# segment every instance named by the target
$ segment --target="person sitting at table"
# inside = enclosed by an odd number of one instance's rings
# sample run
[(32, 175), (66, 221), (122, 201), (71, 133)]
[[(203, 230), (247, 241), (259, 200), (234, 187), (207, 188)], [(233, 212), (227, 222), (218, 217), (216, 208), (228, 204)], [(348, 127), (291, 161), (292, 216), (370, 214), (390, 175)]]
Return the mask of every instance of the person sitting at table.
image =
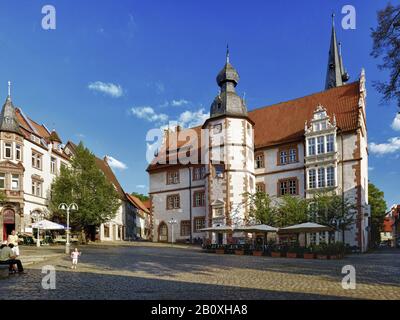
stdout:
[(7, 245), (7, 241), (6, 241), (4, 242), (3, 242), (0, 248), (0, 265), (9, 265), (9, 271), (12, 272), (12, 267), (15, 263), (17, 265), (18, 271), (19, 274), (23, 274), (24, 270), (21, 261), (17, 259), (11, 248)]

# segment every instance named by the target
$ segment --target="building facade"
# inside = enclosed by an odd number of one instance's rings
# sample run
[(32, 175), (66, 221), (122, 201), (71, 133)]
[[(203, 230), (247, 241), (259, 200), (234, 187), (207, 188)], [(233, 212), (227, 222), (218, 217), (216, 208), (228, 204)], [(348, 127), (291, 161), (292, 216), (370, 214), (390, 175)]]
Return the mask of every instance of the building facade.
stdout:
[[(59, 174), (61, 166), (68, 166), (73, 155), (74, 144), (70, 142), (64, 146), (57, 132), (48, 130), (45, 125), (39, 124), (24, 114), (21, 108), (15, 107), (12, 102), (9, 82), (9, 89), (8, 96), (2, 108), (0, 116), (0, 190), (5, 194), (5, 199), (0, 208), (0, 239), (5, 240), (12, 230), (22, 233), (32, 233), (31, 225), (34, 221), (35, 214), (49, 215), (48, 206), (51, 195), (51, 185), (54, 178)], [(109, 224), (108, 238), (103, 225), (99, 227), (97, 240), (121, 240), (133, 233), (134, 220), (129, 225), (129, 216), (135, 214), (127, 209), (127, 200), (123, 191), (106, 160), (97, 159), (96, 163), (106, 176), (109, 181), (115, 185), (120, 197), (121, 205), (115, 218)], [(92, 240), (96, 240), (95, 235)]]
[[(332, 26), (332, 32), (325, 90), (304, 97), (257, 109), (249, 112), (244, 100), (236, 94), (235, 88), (239, 80), (239, 75), (229, 61), (229, 53), (224, 67), (217, 76), (217, 83), (221, 91), (211, 104), (210, 116), (200, 128), (166, 130), (162, 146), (148, 168), (152, 208), (154, 241), (172, 241), (172, 226), (170, 222), (175, 221), (173, 238), (182, 241), (208, 235), (199, 231), (205, 227), (246, 223), (249, 217), (246, 207), (246, 194), (262, 190), (278, 201), (280, 197), (287, 194), (311, 199), (315, 193), (332, 192), (348, 199), (355, 205), (354, 222), (349, 230), (345, 232), (345, 242), (364, 251), (368, 248), (369, 234), (368, 177), (368, 158), (367, 141), (365, 72), (363, 70), (358, 81), (346, 84), (349, 77), (345, 71), (337, 43), (335, 30)], [(173, 161), (181, 154), (190, 151), (197, 153), (190, 162)], [(212, 233), (212, 242), (226, 243), (228, 235)], [(195, 134), (198, 138), (196, 143), (188, 144), (184, 138)], [(324, 234), (316, 234), (317, 242)], [(341, 240), (342, 236), (338, 231), (336, 237)]]
[[(104, 242), (129, 240), (133, 238), (135, 233), (136, 217), (135, 209), (131, 206), (130, 201), (127, 197), (126, 194), (115, 175), (108, 163), (108, 157), (106, 156), (102, 159), (96, 157), (95, 160), (97, 168), (102, 172), (107, 179), (114, 187), (117, 192), (120, 205), (114, 218), (107, 222), (93, 228), (91, 235), (91, 241), (100, 241)], [(64, 148), (66, 154), (71, 157), (74, 155), (76, 146), (73, 142), (69, 141)]]

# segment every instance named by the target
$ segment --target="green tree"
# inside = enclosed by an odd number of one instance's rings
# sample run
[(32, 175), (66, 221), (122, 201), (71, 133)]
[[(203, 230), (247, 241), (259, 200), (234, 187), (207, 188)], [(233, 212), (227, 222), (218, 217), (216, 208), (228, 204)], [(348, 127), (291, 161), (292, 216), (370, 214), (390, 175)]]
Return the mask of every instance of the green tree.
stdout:
[(80, 142), (72, 159), (70, 167), (61, 167), (60, 175), (56, 177), (51, 187), (52, 193), (50, 204), (50, 209), (59, 220), (66, 222), (66, 214), (58, 209), (59, 203), (70, 203), (75, 202), (79, 207), (79, 211), (70, 213), (70, 220), (71, 228), (84, 231), (87, 235), (91, 226), (97, 226), (114, 218), (119, 207), (119, 200), (118, 195), (114, 187), (96, 165), (95, 156)]
[(369, 182), (368, 187), (368, 202), (371, 208), (371, 238), (372, 244), (378, 244), (380, 241), (380, 234), (384, 219), (387, 209), (386, 203), (384, 199), (384, 192), (380, 190), (373, 184)]
[(148, 195), (146, 195), (139, 193), (133, 192), (130, 194), (138, 198), (142, 201), (146, 201), (150, 199)]
[(246, 194), (248, 201), (248, 205), (250, 217), (254, 219), (259, 223), (274, 226), (275, 224), (276, 213), (276, 209), (273, 204), (271, 197), (267, 193), (263, 192), (257, 192), (252, 194), (247, 192)]
[(281, 198), (277, 207), (276, 224), (279, 227), (284, 227), (296, 224), (307, 222), (308, 218), (308, 200), (297, 196), (286, 195)]
[(393, 99), (397, 100), (397, 104), (400, 109), (400, 5), (394, 6), (389, 2), (385, 8), (377, 13), (378, 19), (378, 26), (372, 30), (373, 48), (371, 55), (375, 58), (382, 58), (382, 63), (378, 67), (378, 68), (389, 72), (389, 81), (385, 82), (376, 82), (374, 85), (378, 91), (383, 95), (383, 102), (388, 102)]
[(343, 243), (344, 241), (344, 232), (349, 229), (350, 225), (354, 223), (354, 218), (357, 208), (355, 204), (349, 199), (340, 195), (328, 193), (315, 194), (310, 203), (309, 212), (310, 221), (330, 226), (342, 231)]

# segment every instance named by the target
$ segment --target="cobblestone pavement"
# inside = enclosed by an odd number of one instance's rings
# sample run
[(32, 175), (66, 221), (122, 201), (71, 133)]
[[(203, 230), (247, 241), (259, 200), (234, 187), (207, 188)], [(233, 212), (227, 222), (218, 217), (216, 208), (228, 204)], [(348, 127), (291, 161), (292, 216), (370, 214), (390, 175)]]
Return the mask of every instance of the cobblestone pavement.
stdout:
[[(16, 275), (0, 281), (0, 299), (230, 299), (234, 300), (251, 299), (400, 299), (400, 251), (388, 251), (369, 254), (350, 256), (343, 260), (331, 261), (207, 254), (193, 248), (173, 248), (165, 246), (138, 243), (128, 246), (85, 246), (80, 249), (83, 253), (77, 270), (70, 270), (70, 261), (66, 256), (50, 258), (48, 261), (29, 266), (25, 275)], [(357, 286), (355, 290), (344, 290), (341, 286), (342, 275), (341, 270), (344, 265), (353, 265), (356, 269)], [(42, 279), (41, 266), (52, 265), (56, 268), (56, 290), (44, 290), (41, 285)]]

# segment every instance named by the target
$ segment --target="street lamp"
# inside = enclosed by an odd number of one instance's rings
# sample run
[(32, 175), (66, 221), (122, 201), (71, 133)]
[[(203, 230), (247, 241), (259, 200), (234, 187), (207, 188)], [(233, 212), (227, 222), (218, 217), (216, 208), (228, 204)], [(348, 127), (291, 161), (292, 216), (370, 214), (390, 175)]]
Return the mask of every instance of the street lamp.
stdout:
[[(345, 221), (343, 218), (332, 218), (330, 222), (331, 224), (335, 226), (338, 231), (342, 225), (343, 226), (343, 225)], [(342, 229), (342, 241), (344, 245), (345, 239), (345, 231), (343, 227)]]
[(34, 219), (36, 223), (37, 227), (37, 237), (36, 246), (39, 247), (40, 247), (40, 221), (42, 221), (44, 216), (44, 213), (40, 211), (36, 211), (33, 213), (31, 213), (31, 215)]
[(58, 208), (61, 210), (66, 211), (67, 215), (67, 235), (65, 252), (66, 254), (70, 254), (70, 235), (69, 218), (70, 210), (77, 211), (78, 209), (78, 205), (75, 203), (71, 203), (70, 205), (64, 204), (66, 203), (61, 203)]
[(168, 222), (171, 226), (171, 243), (173, 246), (174, 240), (174, 224), (177, 224), (177, 221), (173, 218), (169, 221)]

